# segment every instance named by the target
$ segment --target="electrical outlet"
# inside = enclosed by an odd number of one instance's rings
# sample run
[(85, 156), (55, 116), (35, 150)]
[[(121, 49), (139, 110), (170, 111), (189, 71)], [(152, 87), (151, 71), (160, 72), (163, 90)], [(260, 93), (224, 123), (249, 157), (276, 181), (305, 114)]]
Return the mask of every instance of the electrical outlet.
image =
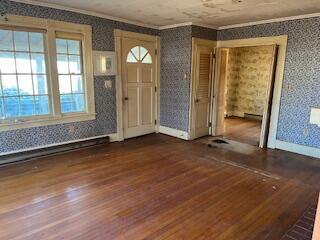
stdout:
[(309, 129), (308, 128), (304, 128), (303, 133), (303, 134), (305, 137), (309, 136)]
[(75, 126), (70, 126), (69, 128), (69, 132), (70, 134), (74, 134), (76, 130)]

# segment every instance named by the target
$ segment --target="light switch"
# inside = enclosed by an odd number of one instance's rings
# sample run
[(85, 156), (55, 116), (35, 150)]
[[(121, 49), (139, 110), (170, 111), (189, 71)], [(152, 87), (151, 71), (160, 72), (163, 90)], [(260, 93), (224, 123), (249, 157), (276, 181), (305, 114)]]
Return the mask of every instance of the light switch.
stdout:
[(104, 84), (105, 82), (104, 86), (105, 85), (106, 90), (107, 89), (111, 89), (112, 87), (112, 81), (110, 80), (105, 80)]
[(312, 108), (311, 111), (310, 118), (310, 122), (311, 124), (315, 124), (319, 126), (320, 128), (320, 108)]

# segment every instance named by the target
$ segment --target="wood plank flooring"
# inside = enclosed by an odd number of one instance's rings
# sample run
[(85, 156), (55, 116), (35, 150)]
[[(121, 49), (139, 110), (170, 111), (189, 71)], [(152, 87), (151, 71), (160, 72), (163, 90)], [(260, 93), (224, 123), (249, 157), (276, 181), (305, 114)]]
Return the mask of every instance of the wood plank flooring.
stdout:
[(261, 129), (261, 121), (252, 119), (248, 119), (236, 117), (227, 117), (229, 118), (225, 118), (224, 125), (225, 131), (223, 134), (223, 136), (229, 139), (240, 142), (249, 144), (254, 146), (258, 146), (259, 145)]
[[(202, 139), (196, 141), (188, 142), (159, 134), (153, 134), (123, 142), (100, 146), (52, 156), (0, 168), (0, 239), (108, 239), (147, 239), (202, 240), (206, 239), (227, 240), (279, 240), (304, 212), (310, 204), (315, 204), (319, 188), (320, 172), (314, 172), (305, 167), (310, 164), (320, 167), (315, 160), (279, 151), (274, 152), (270, 155), (288, 162), (293, 158), (302, 160), (291, 168), (289, 163), (277, 166), (291, 173), (303, 169), (298, 178), (288, 175), (275, 178), (250, 170), (228, 164), (232, 159), (251, 157), (222, 149), (208, 148)], [(265, 171), (272, 173), (277, 163), (268, 168), (268, 158), (265, 154)], [(312, 182), (307, 181), (312, 176)]]

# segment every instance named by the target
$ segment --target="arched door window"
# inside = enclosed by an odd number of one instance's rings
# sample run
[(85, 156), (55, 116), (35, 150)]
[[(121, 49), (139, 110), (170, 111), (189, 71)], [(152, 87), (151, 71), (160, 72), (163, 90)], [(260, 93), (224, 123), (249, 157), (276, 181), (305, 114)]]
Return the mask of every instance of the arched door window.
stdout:
[(138, 63), (138, 62), (146, 64), (152, 64), (152, 58), (147, 49), (141, 46), (135, 46), (137, 47), (133, 47), (129, 52), (127, 56), (127, 62), (130, 63)]

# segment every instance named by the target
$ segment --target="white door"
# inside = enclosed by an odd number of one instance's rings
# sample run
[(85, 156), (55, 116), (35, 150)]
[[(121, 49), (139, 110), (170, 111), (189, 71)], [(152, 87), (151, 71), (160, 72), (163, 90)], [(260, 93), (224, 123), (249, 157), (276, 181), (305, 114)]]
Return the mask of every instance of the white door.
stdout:
[(194, 103), (195, 118), (194, 129), (194, 134), (195, 138), (205, 136), (209, 134), (210, 124), (210, 115), (211, 93), (211, 89), (213, 70), (213, 59), (214, 49), (211, 47), (199, 45), (198, 47), (197, 45), (196, 70), (195, 86)]
[(155, 132), (155, 94), (156, 88), (155, 79), (155, 54), (156, 44), (152, 42), (146, 42), (139, 40), (123, 38), (122, 43), (122, 62), (123, 70), (122, 68), (124, 105), (124, 138), (129, 138), (151, 133)]

